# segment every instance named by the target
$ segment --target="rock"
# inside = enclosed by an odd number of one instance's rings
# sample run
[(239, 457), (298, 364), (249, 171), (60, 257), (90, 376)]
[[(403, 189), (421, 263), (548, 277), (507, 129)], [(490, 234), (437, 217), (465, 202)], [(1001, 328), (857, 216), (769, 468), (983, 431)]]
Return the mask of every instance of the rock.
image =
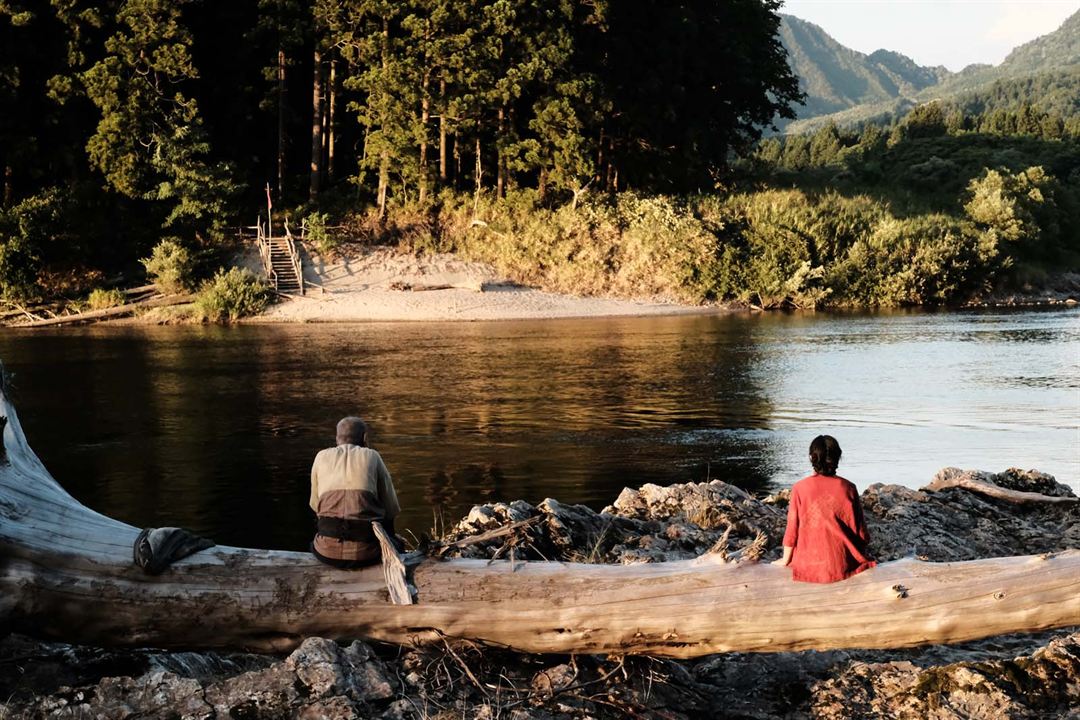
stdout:
[[(950, 488), (934, 493), (891, 485), (875, 484), (863, 491), (862, 500), (871, 537), (871, 550), (879, 560), (889, 560), (917, 554), (933, 561), (952, 561), (1025, 554), (1036, 554), (1076, 546), (1080, 538), (1080, 508), (1075, 504), (1032, 504), (1020, 506), (959, 488)], [(1017, 490), (1060, 496), (1072, 496), (1071, 490), (1043, 473), (1011, 469), (999, 474), (981, 473), (947, 468), (939, 473), (938, 478), (957, 473), (972, 474), (977, 479)]]
[(1008, 660), (920, 667), (911, 662), (870, 663), (856, 662), (837, 676), (817, 683), (811, 690), (810, 707), (814, 716), (824, 718), (879, 717), (946, 720), (979, 717), (1061, 717), (1080, 706), (1080, 632), (1052, 640), (1046, 647), (1030, 655)]
[(574, 684), (577, 678), (577, 671), (568, 664), (562, 664), (547, 669), (534, 675), (530, 684), (534, 692), (543, 697), (550, 697)]
[[(306, 700), (306, 695), (301, 695), (298, 689), (305, 686), (283, 663), (278, 663), (265, 670), (245, 673), (219, 682), (210, 684), (203, 689), (206, 700), (220, 717), (273, 718), (289, 715), (291, 710)], [(148, 713), (153, 708), (146, 708)]]
[(322, 638), (315, 637), (307, 639), (294, 651), (289, 655), (285, 662), (285, 667), (293, 672), (304, 687), (306, 696), (321, 697), (331, 694), (339, 694), (345, 691), (347, 683), (341, 667), (341, 650), (335, 642)]
[(383, 720), (410, 720), (413, 718), (420, 716), (416, 711), (412, 702), (406, 699), (402, 699), (392, 702), (389, 706), (379, 717)]
[(356, 706), (349, 699), (337, 696), (303, 706), (296, 713), (297, 720), (353, 720), (362, 716)]
[[(784, 511), (756, 500), (737, 487), (719, 481), (668, 486), (645, 485), (640, 490), (624, 489), (615, 503), (599, 513), (583, 505), (565, 505), (549, 497), (536, 508), (518, 501), (508, 506), (502, 503), (474, 507), (466, 518), (447, 534), (446, 541), (452, 542), (526, 518), (539, 515), (543, 520), (524, 529), (511, 543), (506, 537), (452, 551), (453, 556), (490, 558), (506, 551), (503, 545), (512, 544), (517, 559), (557, 559), (570, 561), (616, 563), (657, 562), (694, 558), (714, 548), (734, 554), (754, 542), (760, 532), (778, 543), (785, 519)], [(725, 537), (724, 548), (715, 548), (717, 542)]]

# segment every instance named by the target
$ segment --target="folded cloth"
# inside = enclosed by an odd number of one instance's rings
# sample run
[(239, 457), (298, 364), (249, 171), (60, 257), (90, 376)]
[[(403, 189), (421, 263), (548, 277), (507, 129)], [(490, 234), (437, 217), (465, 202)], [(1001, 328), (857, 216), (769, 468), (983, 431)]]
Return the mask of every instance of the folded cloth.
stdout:
[(205, 549), (215, 546), (214, 541), (199, 536), (183, 528), (173, 527), (147, 528), (141, 531), (133, 546), (133, 561), (147, 574), (154, 575), (159, 574), (173, 562)]

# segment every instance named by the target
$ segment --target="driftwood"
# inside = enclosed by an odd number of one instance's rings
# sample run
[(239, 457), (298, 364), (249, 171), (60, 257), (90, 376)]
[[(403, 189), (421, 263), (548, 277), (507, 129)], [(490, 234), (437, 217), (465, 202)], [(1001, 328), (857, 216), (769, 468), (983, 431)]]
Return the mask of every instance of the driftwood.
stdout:
[(462, 283), (436, 283), (432, 284), (416, 283), (401, 281), (392, 281), (389, 286), (390, 290), (416, 292), (455, 289), (461, 289), (479, 292), (483, 292), (485, 285), (481, 282), (477, 281)]
[(382, 567), (343, 572), (320, 564), (308, 554), (217, 546), (179, 561), (159, 576), (148, 576), (132, 564), (132, 545), (139, 530), (84, 507), (62, 489), (31, 450), (7, 396), (0, 396), (6, 460), (0, 459), (0, 626), (38, 636), (85, 644), (286, 650), (312, 635), (336, 638), (359, 637), (405, 644), (459, 637), (530, 652), (640, 653), (688, 658), (716, 652), (854, 648), (891, 648), (960, 641), (1000, 634), (1080, 625), (1080, 552), (938, 564), (909, 559), (884, 564), (842, 583), (819, 585), (793, 583), (788, 570), (768, 565), (727, 562), (715, 553), (692, 561), (618, 566), (551, 562), (421, 559), (406, 578), (416, 589), (415, 604), (392, 604)]
[(146, 309), (176, 305), (192, 302), (192, 296), (185, 294), (155, 296), (145, 300), (107, 308), (34, 321), (20, 326), (31, 328), (41, 327), (106, 319), (113, 317), (119, 317), (132, 314), (140, 309)]
[(1038, 493), (1015, 490), (977, 479), (952, 468), (948, 468), (937, 475), (923, 490), (937, 492), (951, 488), (960, 488), (1000, 500), (1016, 504), (1039, 503), (1059, 503), (1070, 504), (1080, 502), (1080, 498), (1073, 496), (1052, 496)]
[(383, 573), (390, 601), (398, 605), (413, 605), (412, 589), (409, 585), (407, 579), (408, 566), (389, 535), (380, 522), (372, 522), (373, 529), (380, 545)]

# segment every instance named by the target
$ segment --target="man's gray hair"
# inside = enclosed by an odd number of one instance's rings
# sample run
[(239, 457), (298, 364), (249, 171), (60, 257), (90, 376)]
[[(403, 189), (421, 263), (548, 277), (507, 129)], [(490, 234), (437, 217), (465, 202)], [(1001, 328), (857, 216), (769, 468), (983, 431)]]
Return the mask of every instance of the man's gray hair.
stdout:
[(361, 446), (366, 446), (366, 436), (367, 426), (361, 418), (353, 416), (342, 418), (338, 423), (336, 429), (336, 440), (338, 445), (347, 444), (351, 444)]

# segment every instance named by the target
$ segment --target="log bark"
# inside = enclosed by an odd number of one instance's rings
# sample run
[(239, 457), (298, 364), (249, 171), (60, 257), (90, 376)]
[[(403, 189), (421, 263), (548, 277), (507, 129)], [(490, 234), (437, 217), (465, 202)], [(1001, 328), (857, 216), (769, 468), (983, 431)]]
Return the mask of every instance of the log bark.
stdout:
[(822, 585), (793, 583), (787, 569), (766, 565), (726, 562), (713, 554), (691, 561), (619, 566), (569, 563), (422, 559), (411, 571), (411, 583), (417, 590), (415, 604), (392, 604), (382, 567), (344, 572), (319, 564), (309, 554), (218, 546), (180, 561), (159, 576), (147, 576), (132, 563), (132, 545), (139, 530), (84, 507), (61, 488), (30, 448), (6, 394), (0, 396), (5, 454), (0, 457), (0, 624), (9, 629), (74, 643), (282, 651), (297, 646), (305, 637), (364, 638), (404, 644), (458, 637), (538, 653), (642, 653), (685, 658), (720, 652), (855, 648), (894, 648), (974, 639), (999, 634), (1080, 625), (1080, 552), (938, 564), (908, 559), (885, 564), (841, 583)]

